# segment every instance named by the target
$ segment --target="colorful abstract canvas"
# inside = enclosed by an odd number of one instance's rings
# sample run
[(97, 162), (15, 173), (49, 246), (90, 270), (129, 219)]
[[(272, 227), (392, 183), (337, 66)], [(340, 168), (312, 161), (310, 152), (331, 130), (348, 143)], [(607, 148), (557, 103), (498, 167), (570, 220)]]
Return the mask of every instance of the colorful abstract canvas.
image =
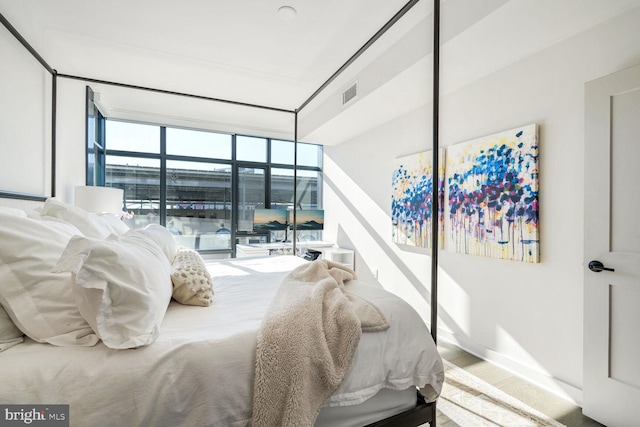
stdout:
[(538, 145), (537, 126), (534, 124), (452, 146), (447, 149), (446, 176), (449, 221), (448, 228), (449, 243), (457, 253), (534, 263), (539, 262), (538, 179)]
[[(433, 176), (433, 158), (432, 151), (427, 151), (398, 159), (392, 178), (392, 200), (391, 211), (393, 240), (396, 244), (413, 246), (430, 249), (432, 245), (432, 214), (433, 200), (432, 196)], [(439, 177), (438, 181), (439, 195), (439, 245), (443, 244), (444, 229), (443, 224), (444, 200), (444, 152), (442, 149), (439, 156)]]

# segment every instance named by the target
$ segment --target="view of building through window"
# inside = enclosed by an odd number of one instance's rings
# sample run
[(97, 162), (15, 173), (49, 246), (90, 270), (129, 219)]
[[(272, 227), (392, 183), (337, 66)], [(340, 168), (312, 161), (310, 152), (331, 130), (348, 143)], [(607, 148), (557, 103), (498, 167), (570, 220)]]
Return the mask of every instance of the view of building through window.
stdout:
[[(255, 230), (253, 222), (254, 210), (264, 208), (291, 210), (294, 205), (294, 143), (287, 141), (110, 120), (105, 120), (105, 185), (123, 189), (125, 196), (125, 210), (135, 215), (126, 221), (131, 228), (142, 228), (151, 223), (164, 225), (173, 233), (178, 244), (202, 251), (232, 253), (236, 243), (273, 242), (293, 238), (291, 230)], [(298, 142), (297, 195), (296, 205), (299, 210), (322, 209), (322, 146)], [(300, 240), (322, 240), (321, 230), (302, 230), (297, 233)]]

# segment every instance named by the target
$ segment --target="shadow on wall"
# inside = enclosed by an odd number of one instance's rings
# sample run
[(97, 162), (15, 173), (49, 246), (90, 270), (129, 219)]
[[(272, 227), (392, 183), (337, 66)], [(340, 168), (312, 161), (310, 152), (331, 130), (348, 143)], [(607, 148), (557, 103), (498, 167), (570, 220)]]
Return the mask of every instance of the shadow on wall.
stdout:
[[(383, 251), (385, 256), (391, 260), (394, 264), (426, 301), (430, 301), (431, 295), (429, 291), (424, 287), (429, 285), (429, 283), (422, 285), (421, 281), (401, 259), (400, 257), (389, 248), (389, 244), (380, 237), (376, 230), (349, 199), (329, 177), (325, 176), (324, 181), (331, 189), (361, 226), (363, 227), (370, 237), (374, 239), (378, 248)], [(357, 245), (349, 237), (347, 232), (339, 225), (339, 231), (337, 245), (357, 249)], [(361, 261), (359, 265), (366, 264), (365, 260), (361, 259), (360, 255), (357, 255), (356, 262)], [(371, 276), (374, 276), (372, 269), (367, 266), (367, 270)], [(345, 242), (349, 241), (348, 246)]]
[[(371, 224), (362, 214), (359, 210), (340, 189), (331, 178), (325, 174), (324, 178), (324, 182), (336, 196), (363, 229), (376, 243), (376, 248), (384, 254), (415, 289), (428, 304), (431, 300), (431, 292), (424, 287), (429, 285), (429, 283), (423, 286), (420, 279), (416, 275), (402, 260), (400, 256), (389, 247), (391, 241), (386, 241), (377, 233), (375, 228)], [(376, 281), (373, 271), (377, 269), (376, 266), (370, 267), (366, 259), (362, 258), (358, 246), (357, 238), (354, 240), (342, 226), (338, 223), (337, 245), (344, 247), (353, 248), (356, 253), (356, 265), (359, 277), (365, 282), (369, 277)], [(439, 304), (438, 309), (439, 317), (450, 329), (455, 335), (466, 336), (465, 332), (447, 312)], [(428, 259), (425, 254), (425, 263)], [(360, 198), (364, 196), (359, 195)]]

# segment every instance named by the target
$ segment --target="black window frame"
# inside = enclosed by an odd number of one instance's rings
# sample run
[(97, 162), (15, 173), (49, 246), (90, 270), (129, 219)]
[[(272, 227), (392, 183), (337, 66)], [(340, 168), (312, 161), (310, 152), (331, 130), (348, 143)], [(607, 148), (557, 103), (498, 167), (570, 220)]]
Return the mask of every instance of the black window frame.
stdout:
[[(298, 143), (314, 145), (320, 148), (320, 166), (306, 166), (277, 163), (271, 163), (272, 140), (295, 143), (281, 138), (258, 137), (254, 135), (233, 134), (203, 129), (189, 128), (183, 128), (202, 132), (219, 133), (231, 136), (231, 159), (226, 159), (205, 157), (185, 156), (166, 153), (166, 128), (181, 128), (176, 126), (152, 124), (160, 128), (160, 149), (158, 154), (154, 153), (120, 150), (109, 150), (107, 144), (106, 121), (111, 120), (143, 125), (151, 124), (131, 120), (111, 119), (104, 117), (94, 105), (94, 109), (100, 115), (97, 120), (100, 124), (99, 141), (100, 153), (102, 160), (100, 164), (101, 169), (102, 183), (89, 182), (89, 175), (87, 171), (87, 185), (105, 185), (106, 156), (116, 156), (157, 159), (160, 161), (160, 175), (159, 220), (161, 225), (166, 226), (167, 218), (167, 184), (166, 180), (167, 162), (173, 160), (179, 161), (226, 164), (231, 166), (231, 249), (218, 249), (198, 250), (203, 254), (228, 254), (234, 259), (236, 255), (236, 237), (247, 236), (259, 233), (237, 231), (238, 225), (238, 172), (240, 167), (259, 168), (265, 170), (265, 186), (264, 190), (265, 198), (264, 203), (266, 207), (271, 207), (272, 202), (271, 189), (272, 169), (284, 169), (316, 172), (318, 176), (318, 192), (316, 208), (322, 209), (322, 190), (323, 182), (322, 153), (323, 149), (322, 145), (303, 142)], [(266, 162), (257, 162), (237, 160), (236, 140), (238, 136), (262, 138), (266, 140)], [(93, 153), (87, 149), (86, 164), (88, 172), (90, 165), (89, 160)], [(87, 96), (87, 104), (93, 104), (93, 99)], [(87, 85), (87, 94), (90, 89)]]

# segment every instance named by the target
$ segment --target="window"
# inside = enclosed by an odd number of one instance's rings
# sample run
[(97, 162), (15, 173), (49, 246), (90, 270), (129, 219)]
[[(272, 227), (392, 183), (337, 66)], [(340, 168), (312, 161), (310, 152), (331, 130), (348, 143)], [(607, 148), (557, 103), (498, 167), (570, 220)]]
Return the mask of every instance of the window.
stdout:
[(294, 143), (290, 141), (272, 140), (271, 143), (271, 161), (273, 164), (277, 164), (294, 165)]
[[(294, 165), (295, 151), (295, 146), (292, 141), (272, 140), (271, 143), (271, 163), (273, 164)], [(319, 168), (322, 166), (322, 147), (318, 145), (305, 143), (298, 143), (297, 155), (298, 159), (298, 166), (305, 166)]]
[[(231, 255), (235, 252), (235, 243), (264, 242), (280, 240), (288, 236), (285, 231), (257, 232), (253, 230), (253, 212), (257, 209), (266, 207), (291, 210), (295, 204), (300, 209), (321, 209), (322, 167), (322, 146), (305, 143), (298, 143), (297, 198), (294, 202), (294, 142), (136, 123), (105, 119), (104, 145), (106, 154), (103, 168), (105, 172), (105, 185), (125, 189), (125, 208), (135, 216), (127, 221), (130, 228), (142, 228), (151, 223), (164, 224), (173, 234), (178, 244), (204, 252)], [(321, 239), (321, 231), (299, 231), (301, 239)]]
[(265, 168), (256, 168), (238, 167), (238, 217), (237, 230), (250, 232), (253, 231), (253, 211), (257, 208), (261, 208), (265, 207)]
[(151, 223), (160, 224), (161, 195), (160, 188), (160, 159), (137, 157), (106, 155), (105, 178), (106, 186), (114, 187), (123, 189), (125, 197), (124, 208), (127, 212), (134, 212), (134, 217), (127, 220), (127, 225), (131, 228), (142, 228)]
[(311, 144), (305, 143), (298, 143), (298, 165), (300, 166), (321, 167), (322, 163), (322, 147), (318, 145)]
[(160, 154), (160, 126), (133, 123), (109, 120), (106, 120), (106, 128), (108, 147), (110, 151), (116, 150), (143, 153), (151, 153)]
[[(297, 196), (295, 204), (298, 210), (309, 210), (318, 209), (322, 207), (321, 201), (322, 197), (321, 191), (322, 187), (322, 171), (298, 169), (297, 174)], [(294, 190), (293, 181), (294, 169), (273, 168), (271, 170), (270, 190), (271, 198), (270, 205), (272, 209), (292, 209), (294, 202)], [(304, 231), (298, 231), (298, 240), (322, 240), (322, 231), (314, 230), (306, 230)]]
[(166, 169), (166, 203), (167, 209), (166, 220), (167, 228), (173, 233), (178, 244), (182, 246), (203, 250), (231, 249), (230, 231), (231, 225), (231, 165), (203, 162), (195, 162), (171, 160), (167, 160)]
[(267, 139), (243, 136), (236, 136), (236, 154), (237, 160), (257, 162), (266, 162), (267, 150)]
[(174, 155), (222, 159), (231, 160), (232, 148), (232, 135), (173, 128), (167, 128), (166, 132), (167, 148), (166, 150), (168, 155)]
[(94, 102), (94, 93), (89, 86), (86, 89), (86, 108), (87, 128), (86, 142), (87, 156), (86, 179), (87, 185), (95, 185), (100, 186), (104, 185), (104, 163), (105, 159), (104, 142), (104, 127), (105, 119), (96, 106)]

